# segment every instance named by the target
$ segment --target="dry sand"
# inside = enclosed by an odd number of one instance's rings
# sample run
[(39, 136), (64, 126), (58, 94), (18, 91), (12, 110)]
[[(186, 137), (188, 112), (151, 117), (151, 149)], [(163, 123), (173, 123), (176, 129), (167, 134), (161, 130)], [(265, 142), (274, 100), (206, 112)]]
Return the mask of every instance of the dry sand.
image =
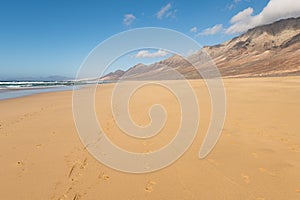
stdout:
[[(0, 199), (7, 199), (138, 199), (205, 199), (210, 200), (221, 199), (288, 200), (300, 199), (300, 125), (299, 121), (300, 111), (300, 77), (283, 77), (278, 78), (229, 79), (225, 80), (227, 96), (227, 116), (224, 128), (220, 139), (213, 151), (203, 160), (198, 160), (198, 152), (209, 123), (210, 115), (210, 108), (208, 94), (204, 83), (198, 80), (190, 81), (197, 91), (201, 113), (201, 119), (197, 137), (189, 150), (174, 164), (162, 170), (153, 173), (136, 175), (119, 172), (105, 166), (94, 159), (84, 148), (77, 134), (72, 115), (72, 91), (41, 94), (15, 99), (0, 101)], [(100, 85), (97, 94), (97, 100), (96, 111), (106, 133), (113, 142), (121, 147), (131, 151), (146, 152), (157, 149), (172, 139), (179, 125), (178, 103), (170, 93), (159, 87), (149, 86), (137, 91), (134, 95), (130, 105), (132, 117), (138, 125), (146, 125), (149, 121), (147, 113), (149, 106), (154, 103), (164, 104), (169, 117), (166, 125), (159, 136), (143, 141), (130, 138), (122, 133), (114, 123), (109, 106), (113, 84)]]

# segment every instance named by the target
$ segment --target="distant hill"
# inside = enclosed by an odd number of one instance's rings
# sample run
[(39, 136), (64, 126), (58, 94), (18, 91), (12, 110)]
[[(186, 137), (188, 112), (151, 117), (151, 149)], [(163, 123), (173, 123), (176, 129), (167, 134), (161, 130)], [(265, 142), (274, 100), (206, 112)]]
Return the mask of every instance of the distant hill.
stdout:
[(223, 77), (241, 77), (276, 76), (300, 75), (300, 17), (277, 21), (271, 24), (260, 26), (249, 30), (245, 33), (222, 44), (211, 46), (206, 46), (197, 52), (190, 56), (186, 60), (179, 56), (175, 55), (164, 60), (150, 65), (139, 64), (125, 71), (120, 70), (107, 74), (99, 79), (103, 80), (136, 79), (178, 79), (175, 77), (170, 77), (170, 67), (177, 70), (187, 78), (192, 79), (201, 78), (196, 69), (187, 61), (193, 61), (197, 67), (208, 67), (203, 59), (208, 53), (219, 69)]

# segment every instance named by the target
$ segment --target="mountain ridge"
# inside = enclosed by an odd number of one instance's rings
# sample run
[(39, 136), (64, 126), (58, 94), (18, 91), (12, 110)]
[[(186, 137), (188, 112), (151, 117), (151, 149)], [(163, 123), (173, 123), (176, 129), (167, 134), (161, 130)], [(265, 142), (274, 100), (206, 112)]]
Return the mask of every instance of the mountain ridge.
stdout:
[(283, 19), (270, 24), (259, 26), (249, 30), (243, 34), (221, 44), (210, 46), (205, 46), (195, 53), (186, 58), (186, 59), (178, 55), (174, 55), (162, 61), (148, 65), (138, 64), (125, 71), (112, 72), (100, 78), (100, 80), (104, 80), (135, 79), (139, 80), (152, 79), (178, 79), (178, 76), (174, 77), (170, 76), (170, 72), (174, 69), (181, 73), (186, 79), (196, 79), (201, 77), (195, 66), (209, 69), (206, 60), (208, 55), (218, 68), (223, 77), (251, 77), (274, 76), (300, 75), (300, 42), (300, 17), (296, 18)]

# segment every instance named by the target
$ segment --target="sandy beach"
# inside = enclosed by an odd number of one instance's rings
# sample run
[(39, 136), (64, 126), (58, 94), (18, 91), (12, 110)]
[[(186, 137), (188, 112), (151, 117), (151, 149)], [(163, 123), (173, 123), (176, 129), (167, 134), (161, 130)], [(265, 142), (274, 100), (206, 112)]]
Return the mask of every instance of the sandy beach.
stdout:
[[(146, 174), (128, 174), (114, 170), (100, 163), (89, 154), (79, 139), (73, 119), (72, 108), (72, 91), (68, 91), (39, 94), (25, 97), (0, 101), (0, 188), (0, 199), (69, 199), (73, 200), (86, 199), (164, 199), (197, 200), (201, 199), (218, 200), (222, 199), (239, 200), (295, 200), (300, 199), (300, 126), (299, 120), (300, 112), (300, 77), (276, 77), (273, 78), (224, 79), (227, 98), (227, 114), (225, 124), (219, 141), (211, 153), (203, 160), (198, 159), (198, 152), (209, 124), (211, 108), (208, 92), (203, 81), (199, 80), (191, 80), (191, 84), (196, 91), (201, 114), (201, 119), (196, 138), (187, 152), (171, 166), (155, 172)], [(96, 96), (96, 110), (99, 121), (108, 137), (118, 146), (133, 152), (148, 152), (160, 148), (173, 138), (179, 125), (179, 106), (174, 96), (169, 92), (160, 87), (150, 86), (145, 87), (134, 94), (129, 107), (134, 121), (141, 126), (149, 123), (149, 118), (147, 114), (149, 107), (155, 103), (163, 104), (168, 113), (166, 125), (158, 136), (144, 141), (130, 138), (119, 129), (114, 122), (110, 108), (110, 100), (114, 84), (108, 84), (99, 85)], [(181, 84), (177, 81), (173, 84)]]

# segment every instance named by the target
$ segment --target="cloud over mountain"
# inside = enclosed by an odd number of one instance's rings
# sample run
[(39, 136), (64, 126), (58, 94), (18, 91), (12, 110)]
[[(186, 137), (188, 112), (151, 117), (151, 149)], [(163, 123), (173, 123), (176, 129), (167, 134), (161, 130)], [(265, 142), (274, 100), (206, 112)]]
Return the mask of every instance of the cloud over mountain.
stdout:
[(155, 52), (152, 53), (147, 50), (142, 50), (140, 51), (133, 57), (138, 58), (152, 58), (163, 57), (169, 54), (169, 53), (163, 50), (159, 50)]
[[(261, 25), (270, 24), (281, 19), (285, 19), (294, 17), (295, 18), (300, 16), (300, 0), (270, 0), (267, 5), (263, 8), (261, 12), (255, 15), (254, 9), (251, 6), (239, 12), (231, 18), (230, 22), (230, 26), (225, 29), (223, 24), (218, 24), (210, 28), (208, 28), (199, 33), (198, 35), (213, 35), (221, 32), (222, 31), (227, 34), (237, 34), (246, 32), (248, 30)], [(234, 3), (240, 2), (240, 0), (236, 0)]]
[(296, 17), (300, 16), (300, 1), (298, 0), (270, 0), (268, 4), (266, 6), (259, 14), (255, 15), (253, 14), (254, 12), (253, 8), (250, 7), (240, 12), (234, 16), (232, 18), (230, 21), (231, 25), (226, 31), (226, 33), (231, 34), (241, 33), (246, 31), (257, 26), (272, 23), (278, 20), (287, 18)]
[(210, 28), (208, 28), (204, 30), (200, 33), (197, 35), (214, 35), (221, 32), (223, 30), (223, 26), (222, 24), (218, 24)]

